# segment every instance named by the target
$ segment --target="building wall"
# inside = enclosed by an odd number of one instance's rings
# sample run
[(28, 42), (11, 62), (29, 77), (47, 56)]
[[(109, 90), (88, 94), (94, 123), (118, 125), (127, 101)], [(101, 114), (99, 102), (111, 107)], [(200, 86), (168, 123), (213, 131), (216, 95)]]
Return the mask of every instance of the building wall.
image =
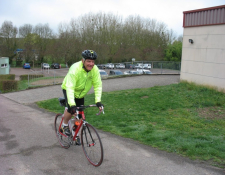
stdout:
[[(194, 27), (190, 27), (184, 28), (183, 37), (182, 55), (181, 70), (181, 74), (180, 79), (185, 80), (189, 82), (193, 82), (204, 85), (216, 87), (220, 90), (225, 92), (225, 24), (221, 25), (204, 26)], [(193, 39), (193, 44), (189, 43), (189, 39)]]

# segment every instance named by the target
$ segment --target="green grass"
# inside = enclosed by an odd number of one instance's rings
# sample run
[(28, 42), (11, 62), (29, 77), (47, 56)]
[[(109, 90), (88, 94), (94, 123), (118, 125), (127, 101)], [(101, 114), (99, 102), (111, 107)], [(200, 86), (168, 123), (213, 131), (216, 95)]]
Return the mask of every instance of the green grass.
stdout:
[(18, 82), (18, 89), (19, 91), (28, 89), (28, 81), (26, 80), (21, 80), (19, 81)]
[[(156, 86), (151, 88), (127, 90), (103, 93), (102, 101), (105, 106), (105, 115), (96, 116), (92, 114), (97, 113), (97, 109), (89, 108), (86, 112), (86, 118), (89, 123), (93, 124), (96, 128), (124, 137), (136, 140), (143, 144), (158, 148), (158, 149), (179, 154), (194, 159), (204, 160), (216, 166), (225, 168), (225, 94), (212, 89), (183, 82), (183, 83), (176, 84), (165, 86)], [(62, 113), (64, 109), (60, 107), (57, 98), (36, 103), (41, 107), (56, 113)], [(85, 97), (85, 104), (93, 104), (94, 100), (94, 94), (90, 94)]]

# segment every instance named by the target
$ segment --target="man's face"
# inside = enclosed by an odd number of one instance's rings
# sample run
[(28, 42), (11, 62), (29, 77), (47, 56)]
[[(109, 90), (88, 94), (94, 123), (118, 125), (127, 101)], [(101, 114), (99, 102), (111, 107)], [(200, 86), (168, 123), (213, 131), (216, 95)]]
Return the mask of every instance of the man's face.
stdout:
[(93, 67), (95, 63), (95, 61), (90, 59), (86, 59), (85, 62), (83, 59), (82, 61), (85, 67), (88, 71), (92, 70)]

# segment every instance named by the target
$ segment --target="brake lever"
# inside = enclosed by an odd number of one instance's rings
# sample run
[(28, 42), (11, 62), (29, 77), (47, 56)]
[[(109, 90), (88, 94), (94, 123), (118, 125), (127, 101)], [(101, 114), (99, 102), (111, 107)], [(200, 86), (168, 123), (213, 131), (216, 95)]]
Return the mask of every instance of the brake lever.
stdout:
[(102, 110), (97, 113), (96, 115), (100, 115), (101, 113), (102, 112), (104, 115), (104, 106), (102, 106)]

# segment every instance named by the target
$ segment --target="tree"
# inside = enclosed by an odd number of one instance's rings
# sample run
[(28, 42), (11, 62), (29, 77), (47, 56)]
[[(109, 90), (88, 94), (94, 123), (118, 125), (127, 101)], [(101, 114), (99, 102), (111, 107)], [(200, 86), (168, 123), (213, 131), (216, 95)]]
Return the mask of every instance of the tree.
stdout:
[[(165, 24), (154, 19), (140, 17), (139, 15), (135, 16), (130, 16), (124, 20), (120, 16), (109, 13), (108, 14), (100, 12), (96, 14), (91, 13), (83, 15), (71, 20), (69, 24), (60, 24), (58, 34), (54, 36), (52, 31), (47, 24), (39, 24), (34, 27), (28, 23), (19, 28), (19, 36), (21, 37), (12, 44), (7, 44), (5, 35), (1, 35), (0, 42), (0, 52), (8, 50), (12, 51), (13, 50), (12, 46), (15, 46), (14, 50), (19, 45), (21, 49), (25, 49), (24, 54), (26, 51), (26, 60), (33, 59), (32, 54), (38, 55), (38, 61), (43, 62), (45, 58), (50, 58), (56, 60), (64, 60), (64, 62), (72, 64), (72, 63), (81, 59), (81, 51), (87, 49), (94, 49), (98, 54), (99, 58), (96, 63), (130, 61), (132, 57), (139, 61), (143, 60), (148, 61), (158, 60), (159, 61), (164, 59), (169, 60), (179, 60), (180, 58), (178, 50), (176, 50), (176, 44), (173, 30), (169, 30)], [(9, 25), (11, 30), (11, 35), (15, 38), (17, 31), (10, 22), (3, 25), (5, 26)], [(8, 37), (10, 42), (13, 41), (12, 37)], [(5, 32), (9, 30), (0, 30)], [(181, 37), (177, 39), (180, 41)]]
[(39, 62), (43, 62), (44, 58), (45, 55), (46, 57), (46, 51), (48, 43), (49, 44), (51, 38), (52, 40), (53, 34), (52, 29), (50, 28), (48, 24), (43, 24), (45, 25), (39, 24), (35, 26), (33, 30), (33, 33), (39, 36), (38, 41), (37, 43), (36, 41), (36, 55), (38, 55), (38, 58)]
[(173, 44), (168, 45), (167, 49), (165, 51), (165, 60), (168, 61), (181, 61), (182, 49), (182, 42), (180, 41), (174, 41)]
[(17, 27), (13, 26), (13, 23), (10, 21), (4, 21), (0, 29), (0, 55), (2, 56), (9, 57), (9, 62), (11, 65), (12, 60), (16, 54), (15, 51), (17, 47), (17, 42), (16, 38), (18, 31)]
[(177, 41), (183, 42), (183, 36), (181, 34), (177, 39)]
[(20, 27), (19, 28), (19, 36), (23, 38), (24, 38), (29, 34), (31, 34), (33, 30), (33, 26), (29, 24), (26, 24)]
[(38, 50), (39, 44), (41, 40), (40, 36), (34, 33), (35, 34), (31, 34), (31, 33), (27, 35), (24, 39), (24, 46), (23, 57), (25, 58), (25, 62), (29, 62), (31, 61), (33, 62), (33, 66), (34, 68), (34, 63), (36, 59), (38, 54)]

